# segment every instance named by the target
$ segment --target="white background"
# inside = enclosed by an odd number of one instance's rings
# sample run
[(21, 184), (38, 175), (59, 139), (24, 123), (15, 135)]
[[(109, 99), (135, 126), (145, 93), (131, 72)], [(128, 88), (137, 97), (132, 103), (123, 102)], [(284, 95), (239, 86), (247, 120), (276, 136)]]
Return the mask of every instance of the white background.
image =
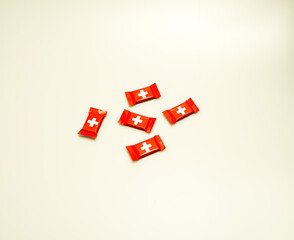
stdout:
[[(130, 1), (68, 1), (0, 0), (0, 71), (1, 143), (0, 162), (0, 240), (7, 240), (95, 240), (126, 239), (130, 240), (173, 239), (262, 240), (294, 240), (294, 130), (293, 1), (264, 1), (260, 0), (244, 1), (185, 1)], [(166, 150), (133, 163), (124, 147), (151, 137), (159, 133), (166, 146)], [(124, 108), (158, 118), (151, 134), (117, 124), (117, 122)], [(96, 140), (80, 137), (76, 134), (85, 122), (90, 106), (109, 111)], [(184, 101), (189, 97), (193, 98), (201, 111), (171, 126), (161, 112)], [(156, 82), (163, 97), (129, 108), (123, 92), (147, 86)]]

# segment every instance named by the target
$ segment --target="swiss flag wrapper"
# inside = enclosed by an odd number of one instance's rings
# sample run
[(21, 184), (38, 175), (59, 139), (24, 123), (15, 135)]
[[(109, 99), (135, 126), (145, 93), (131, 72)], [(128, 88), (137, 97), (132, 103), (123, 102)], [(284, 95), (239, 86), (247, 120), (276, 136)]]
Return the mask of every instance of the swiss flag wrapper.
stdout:
[(152, 129), (155, 122), (156, 118), (147, 117), (142, 115), (131, 112), (127, 110), (124, 110), (118, 122), (118, 123), (142, 130), (147, 131), (145, 132), (150, 133)]
[(107, 111), (105, 111), (91, 107), (87, 118), (83, 127), (79, 132), (78, 134), (86, 136), (93, 138), (96, 138), (97, 136), (98, 131), (102, 123), (104, 118), (107, 115)]
[(156, 83), (153, 84), (147, 87), (132, 91), (128, 92), (125, 92), (129, 105), (132, 106), (138, 103), (139, 103), (156, 98), (159, 98), (161, 95), (157, 87)]
[(168, 120), (173, 124), (182, 119), (190, 115), (199, 111), (199, 109), (191, 98), (188, 99), (188, 100), (181, 104), (175, 107), (165, 111), (163, 111), (163, 113)]
[(131, 145), (126, 147), (133, 161), (139, 160), (139, 159), (149, 155), (158, 151), (161, 151), (165, 149), (165, 146), (161, 139), (159, 135), (155, 135), (155, 136), (151, 138), (134, 145)]

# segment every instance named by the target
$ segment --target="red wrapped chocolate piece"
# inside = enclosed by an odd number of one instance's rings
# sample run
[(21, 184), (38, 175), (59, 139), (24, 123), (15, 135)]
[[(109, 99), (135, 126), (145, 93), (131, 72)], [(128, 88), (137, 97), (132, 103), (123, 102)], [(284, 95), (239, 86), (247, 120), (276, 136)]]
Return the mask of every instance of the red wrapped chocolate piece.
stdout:
[(168, 120), (173, 124), (182, 119), (190, 115), (199, 111), (199, 109), (191, 98), (188, 99), (188, 100), (181, 104), (175, 107), (165, 111), (163, 111), (163, 113)]
[(86, 136), (93, 138), (96, 138), (99, 129), (105, 116), (107, 115), (107, 111), (105, 111), (91, 107), (89, 111), (89, 114), (85, 123), (83, 127), (79, 132), (78, 134)]
[(136, 90), (128, 92), (125, 92), (129, 105), (132, 106), (138, 103), (139, 103), (156, 98), (159, 98), (161, 95), (157, 87), (156, 83), (155, 83), (150, 86)]
[(150, 133), (152, 129), (155, 122), (156, 118), (147, 117), (142, 115), (131, 112), (127, 110), (124, 110), (118, 122), (118, 123), (142, 130), (147, 131), (145, 132)]
[(165, 149), (165, 146), (161, 139), (159, 135), (155, 135), (155, 136), (151, 138), (134, 145), (131, 145), (126, 147), (133, 161), (139, 160), (139, 159), (149, 155), (158, 151), (161, 151)]

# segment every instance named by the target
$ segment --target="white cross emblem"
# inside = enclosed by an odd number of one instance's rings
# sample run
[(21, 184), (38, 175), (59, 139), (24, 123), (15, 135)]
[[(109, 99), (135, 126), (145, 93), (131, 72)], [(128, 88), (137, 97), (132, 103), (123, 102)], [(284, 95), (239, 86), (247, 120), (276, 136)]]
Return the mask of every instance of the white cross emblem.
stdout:
[(140, 119), (140, 116), (135, 117), (137, 118), (132, 118), (132, 121), (134, 121), (134, 124), (137, 125), (138, 123), (142, 123), (144, 121)]
[(178, 108), (177, 106), (178, 110), (177, 113), (180, 114), (185, 115), (186, 108), (185, 107), (183, 108), (179, 106)]
[(147, 154), (149, 151), (150, 153), (150, 149), (148, 149), (152, 147), (151, 143), (150, 145), (149, 143), (148, 146), (146, 142), (144, 142), (142, 148), (141, 146), (141, 150), (145, 150)]
[(143, 98), (144, 100), (146, 97), (147, 93), (148, 94), (147, 90), (145, 93), (144, 90), (140, 90), (140, 94), (139, 92), (138, 96)]
[(93, 120), (88, 120), (87, 123), (89, 123), (89, 126), (92, 127), (95, 125), (98, 125), (98, 121), (97, 123), (96, 118), (91, 119)]

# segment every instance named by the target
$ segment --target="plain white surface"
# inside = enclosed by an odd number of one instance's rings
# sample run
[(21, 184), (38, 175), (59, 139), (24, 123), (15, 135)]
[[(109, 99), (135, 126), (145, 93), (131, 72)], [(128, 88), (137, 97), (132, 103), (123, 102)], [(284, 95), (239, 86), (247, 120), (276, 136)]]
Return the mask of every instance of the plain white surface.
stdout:
[[(293, 1), (130, 1), (30, 1), (0, 0), (0, 104), (1, 108), (0, 197), (0, 240), (126, 239), (131, 240), (169, 239), (268, 240), (274, 239), (294, 240), (294, 157), (293, 138), (294, 134), (293, 9)], [(135, 143), (159, 133), (167, 149), (133, 164), (125, 148), (126, 145)], [(158, 118), (151, 134), (119, 125), (117, 122), (124, 108)], [(109, 111), (95, 141), (77, 135), (85, 120), (90, 106)], [(189, 98), (193, 98), (200, 109), (199, 113), (189, 117), (171, 127), (161, 112)], [(154, 82), (158, 84), (162, 97), (133, 107), (128, 107), (124, 92), (146, 86)]]

